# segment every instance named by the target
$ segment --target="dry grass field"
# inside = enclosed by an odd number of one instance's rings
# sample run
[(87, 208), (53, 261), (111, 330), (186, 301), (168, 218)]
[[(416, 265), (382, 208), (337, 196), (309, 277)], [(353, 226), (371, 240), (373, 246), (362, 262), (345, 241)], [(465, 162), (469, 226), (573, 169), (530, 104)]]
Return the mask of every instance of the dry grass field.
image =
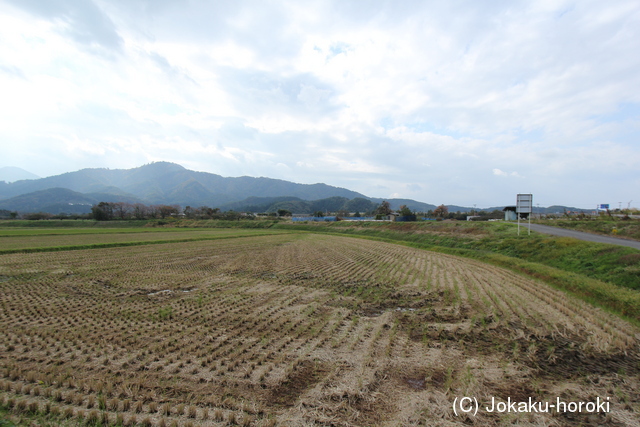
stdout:
[(14, 230), (0, 229), (0, 253), (26, 251), (33, 249), (63, 249), (67, 247), (85, 247), (101, 245), (125, 245), (138, 242), (150, 243), (155, 242), (161, 242), (216, 239), (221, 238), (271, 234), (277, 234), (277, 231), (244, 229), (202, 229), (198, 230), (166, 229), (159, 231), (151, 229), (87, 230), (82, 228), (83, 233), (72, 233), (68, 231), (79, 231), (71, 229), (59, 230), (54, 229), (36, 230), (18, 230), (13, 234)]
[[(535, 280), (476, 261), (391, 244), (353, 238), (310, 234), (274, 235), (85, 250), (0, 255), (0, 404), (13, 414), (87, 425), (206, 426), (378, 426), (529, 425), (538, 426), (593, 425), (632, 426), (640, 424), (639, 331), (636, 327)], [(579, 402), (610, 398), (609, 413), (487, 413), (456, 416), (451, 408), (455, 398), (475, 397), (486, 406), (493, 396), (497, 399)]]

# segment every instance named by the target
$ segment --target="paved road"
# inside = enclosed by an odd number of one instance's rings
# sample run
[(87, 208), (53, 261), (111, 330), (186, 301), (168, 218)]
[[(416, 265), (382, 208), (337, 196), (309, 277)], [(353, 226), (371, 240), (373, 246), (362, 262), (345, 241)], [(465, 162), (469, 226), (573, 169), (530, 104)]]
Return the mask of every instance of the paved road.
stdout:
[[(610, 244), (619, 245), (631, 247), (640, 250), (640, 242), (631, 240), (599, 235), (555, 227), (536, 224), (531, 224), (531, 230), (547, 234), (567, 237), (571, 237), (582, 240)], [(527, 233), (528, 223), (526, 222), (520, 222), (521, 232)]]

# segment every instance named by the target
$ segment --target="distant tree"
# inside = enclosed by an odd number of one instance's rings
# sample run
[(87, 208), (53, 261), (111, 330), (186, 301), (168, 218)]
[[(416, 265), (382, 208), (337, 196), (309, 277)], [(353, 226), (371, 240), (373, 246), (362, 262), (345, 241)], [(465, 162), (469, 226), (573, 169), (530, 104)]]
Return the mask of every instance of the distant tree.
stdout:
[(197, 211), (190, 206), (188, 204), (184, 209), (183, 214), (184, 212), (185, 217), (190, 219), (195, 217), (195, 212)]
[(24, 215), (24, 219), (31, 220), (40, 220), (47, 219), (51, 218), (52, 215), (48, 213), (43, 212), (40, 212), (36, 213), (32, 213), (26, 214)]
[(444, 205), (439, 205), (433, 212), (433, 214), (437, 217), (443, 218), (447, 216), (448, 214), (448, 208)]
[(201, 212), (201, 217), (206, 218), (212, 219), (216, 218), (220, 218), (222, 215), (219, 208), (212, 208), (205, 206), (204, 206), (200, 208)]
[(448, 214), (448, 218), (459, 220), (466, 220), (467, 216), (467, 214), (461, 211), (456, 211), (455, 213), (451, 212)]
[(149, 218), (154, 219), (159, 217), (160, 215), (159, 205), (149, 205), (151, 206), (147, 206), (147, 218)]
[(413, 215), (413, 212), (405, 205), (401, 205), (399, 211), (400, 216), (409, 216)]
[(357, 217), (355, 218), (361, 217), (361, 213), (357, 211), (356, 211), (353, 216), (353, 217)]
[(160, 217), (163, 219), (169, 216), (176, 215), (179, 213), (179, 206), (177, 205), (160, 205), (157, 207)]
[(314, 217), (318, 217), (319, 218), (324, 217), (324, 213), (321, 211), (317, 211), (314, 213)]
[(278, 216), (284, 217), (285, 216), (292, 216), (292, 212), (286, 209), (278, 209), (277, 212)]
[(383, 201), (378, 207), (375, 212), (378, 215), (388, 215), (392, 213), (391, 206), (390, 208), (390, 203), (386, 201)]
[(92, 205), (92, 215), (94, 220), (101, 221), (107, 221), (113, 219), (113, 204), (108, 202), (101, 202), (96, 205)]
[(149, 209), (146, 205), (139, 203), (137, 203), (132, 206), (132, 213), (135, 219), (140, 220), (147, 218)]
[(133, 208), (131, 204), (124, 202), (117, 202), (112, 204), (114, 217), (116, 217), (123, 220), (130, 216), (131, 213)]
[(200, 219), (212, 218), (209, 214), (209, 210), (213, 210), (212, 209), (206, 206), (202, 206), (198, 208), (197, 208), (195, 212), (196, 217)]
[(241, 216), (240, 213), (239, 213), (235, 211), (232, 210), (228, 211), (223, 214), (223, 218), (226, 220), (239, 220)]
[(14, 211), (12, 212), (10, 212), (10, 218), (12, 219), (16, 219), (18, 215), (18, 213)]

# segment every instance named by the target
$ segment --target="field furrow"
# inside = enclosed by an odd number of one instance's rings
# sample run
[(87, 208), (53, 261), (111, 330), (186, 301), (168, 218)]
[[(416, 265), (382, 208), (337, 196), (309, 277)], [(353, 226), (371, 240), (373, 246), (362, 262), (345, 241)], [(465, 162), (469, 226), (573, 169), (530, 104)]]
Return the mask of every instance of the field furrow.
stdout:
[(473, 394), (479, 399), (533, 396), (540, 400), (552, 400), (561, 389), (564, 400), (588, 400), (593, 396), (610, 397), (630, 426), (640, 421), (629, 402), (639, 396), (638, 328), (535, 280), (481, 262), (374, 241), (324, 235), (280, 234), (100, 249), (0, 255), (0, 404), (18, 413), (44, 413), (58, 420), (95, 425), (200, 425), (288, 426), (457, 425), (500, 425), (513, 422), (525, 425), (586, 425), (607, 420), (605, 415), (577, 414), (565, 424), (559, 424), (553, 415), (480, 415), (475, 419), (457, 418), (450, 413), (454, 397)]

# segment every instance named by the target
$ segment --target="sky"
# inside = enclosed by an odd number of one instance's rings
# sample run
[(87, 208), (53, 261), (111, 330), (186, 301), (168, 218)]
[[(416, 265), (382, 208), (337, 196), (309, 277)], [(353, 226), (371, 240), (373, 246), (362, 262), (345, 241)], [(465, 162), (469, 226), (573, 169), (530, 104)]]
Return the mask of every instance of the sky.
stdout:
[(17, 166), (43, 177), (86, 168), (128, 169), (156, 161), (171, 161), (190, 169), (226, 176), (261, 176), (308, 184), (321, 182), (381, 198), (407, 198), (429, 203), (484, 207), (514, 204), (518, 193), (533, 193), (534, 204), (594, 208), (598, 204), (640, 207), (640, 4), (637, 0), (581, 1), (396, 1), (88, 0), (0, 0), (0, 166)]

